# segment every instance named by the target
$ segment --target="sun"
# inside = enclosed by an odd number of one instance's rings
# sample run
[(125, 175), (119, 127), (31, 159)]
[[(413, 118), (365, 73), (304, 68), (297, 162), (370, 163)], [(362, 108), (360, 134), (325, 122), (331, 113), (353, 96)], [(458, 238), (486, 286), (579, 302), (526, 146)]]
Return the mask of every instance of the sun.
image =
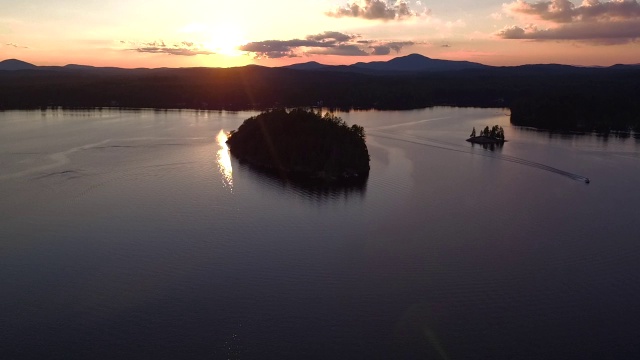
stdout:
[(238, 47), (246, 43), (243, 30), (239, 26), (231, 24), (218, 24), (210, 32), (209, 40), (204, 44), (209, 50), (221, 55), (232, 56), (239, 56), (245, 53), (237, 49)]

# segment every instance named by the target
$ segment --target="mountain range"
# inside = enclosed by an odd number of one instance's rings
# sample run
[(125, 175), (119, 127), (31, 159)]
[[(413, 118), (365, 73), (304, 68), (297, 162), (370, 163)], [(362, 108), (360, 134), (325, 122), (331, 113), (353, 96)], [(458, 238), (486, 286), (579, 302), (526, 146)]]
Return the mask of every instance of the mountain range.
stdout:
[[(503, 67), (496, 67), (474, 62), (434, 59), (418, 54), (411, 54), (406, 56), (397, 57), (387, 61), (361, 62), (350, 65), (325, 65), (314, 61), (284, 66), (282, 68), (307, 71), (323, 71), (346, 72), (369, 74), (386, 74), (390, 75), (404, 73), (428, 73), (449, 72), (465, 70), (478, 70), (496, 68), (505, 68), (517, 70), (543, 70), (570, 71), (574, 69), (584, 69), (584, 67), (554, 64), (540, 64)], [(33, 70), (83, 71), (89, 71), (112, 72), (122, 70), (149, 70), (144, 68), (134, 69), (126, 69), (114, 67), (97, 67), (85, 65), (70, 64), (63, 66), (39, 66), (15, 59), (0, 61), (0, 71)], [(640, 68), (640, 64), (634, 64), (628, 65), (618, 64), (611, 67), (618, 68)], [(602, 68), (600, 67), (585, 67), (589, 68)]]
[(363, 62), (359, 62), (352, 65), (341, 65), (333, 66), (320, 64), (316, 62), (310, 62), (284, 66), (287, 68), (300, 70), (325, 71), (339, 71), (365, 73), (382, 73), (431, 72), (439, 72), (489, 68), (490, 66), (472, 62), (464, 61), (457, 61), (434, 59), (417, 54), (406, 55), (408, 56), (397, 57), (387, 61)]

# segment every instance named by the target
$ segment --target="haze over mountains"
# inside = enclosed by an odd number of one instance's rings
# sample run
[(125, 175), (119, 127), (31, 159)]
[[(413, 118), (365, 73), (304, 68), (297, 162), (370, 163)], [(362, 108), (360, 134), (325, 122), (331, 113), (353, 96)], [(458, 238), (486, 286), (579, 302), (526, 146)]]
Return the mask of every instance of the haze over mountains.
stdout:
[[(559, 69), (586, 68), (568, 65), (550, 64), (541, 64), (506, 67), (496, 67), (474, 62), (433, 59), (419, 54), (411, 54), (406, 56), (397, 57), (387, 61), (361, 62), (350, 65), (324, 65), (314, 61), (285, 66), (281, 68), (312, 71), (331, 71), (350, 72), (370, 74), (392, 74), (412, 72), (444, 72), (475, 69), (506, 68), (521, 69), (525, 68), (548, 69)], [(0, 61), (0, 70), (14, 71), (19, 70), (104, 70), (142, 70), (140, 69), (126, 69), (111, 67), (97, 67), (86, 65), (71, 64), (63, 66), (39, 66), (15, 59)], [(640, 64), (628, 65), (618, 64), (611, 67), (638, 67)], [(600, 67), (585, 67), (589, 68), (602, 68)]]

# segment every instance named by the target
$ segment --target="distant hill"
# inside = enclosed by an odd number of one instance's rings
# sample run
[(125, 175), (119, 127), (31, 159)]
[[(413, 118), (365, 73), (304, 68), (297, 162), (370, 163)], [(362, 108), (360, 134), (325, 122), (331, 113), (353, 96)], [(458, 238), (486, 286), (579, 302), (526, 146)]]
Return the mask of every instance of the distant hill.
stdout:
[(285, 68), (301, 70), (316, 70), (323, 69), (329, 67), (328, 65), (324, 65), (314, 61), (310, 61), (312, 62), (301, 63), (285, 66), (283, 67)]
[(381, 71), (408, 72), (430, 72), (453, 71), (471, 69), (477, 69), (490, 68), (491, 66), (481, 64), (467, 61), (457, 61), (434, 59), (417, 54), (412, 54), (395, 58), (388, 61), (381, 61), (365, 63), (360, 62), (350, 66), (352, 67), (364, 69)]
[(286, 68), (298, 70), (319, 71), (350, 72), (368, 74), (394, 74), (402, 72), (425, 73), (455, 71), (473, 69), (483, 69), (492, 68), (492, 66), (466, 61), (458, 61), (434, 59), (417, 54), (412, 54), (395, 58), (388, 61), (360, 62), (350, 65), (326, 65), (315, 62), (315, 61), (284, 66)]
[(611, 68), (622, 69), (640, 69), (640, 64), (616, 64), (612, 66), (611, 67)]
[(6, 70), (10, 71), (21, 70), (30, 70), (37, 69), (37, 66), (20, 60), (14, 59), (9, 59), (0, 62), (0, 70)]

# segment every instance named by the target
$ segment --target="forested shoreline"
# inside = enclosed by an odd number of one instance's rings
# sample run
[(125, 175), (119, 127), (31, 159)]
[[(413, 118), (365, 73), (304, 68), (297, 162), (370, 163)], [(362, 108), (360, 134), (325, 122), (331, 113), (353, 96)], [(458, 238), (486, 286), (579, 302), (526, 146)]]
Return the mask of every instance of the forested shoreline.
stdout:
[(346, 71), (316, 71), (261, 67), (253, 65), (239, 68), (132, 69), (109, 69), (64, 71), (40, 70), (0, 71), (0, 110), (54, 107), (82, 108), (105, 107), (229, 110), (262, 110), (279, 107), (302, 107), (319, 106), (343, 109), (369, 109), (390, 110), (422, 108), (436, 106), (487, 107), (511, 108), (512, 124), (553, 130), (576, 131), (640, 131), (640, 105), (636, 98), (640, 90), (640, 68), (632, 66), (624, 66), (605, 68), (586, 68), (546, 65), (463, 70), (450, 72), (424, 73), (365, 74)]

